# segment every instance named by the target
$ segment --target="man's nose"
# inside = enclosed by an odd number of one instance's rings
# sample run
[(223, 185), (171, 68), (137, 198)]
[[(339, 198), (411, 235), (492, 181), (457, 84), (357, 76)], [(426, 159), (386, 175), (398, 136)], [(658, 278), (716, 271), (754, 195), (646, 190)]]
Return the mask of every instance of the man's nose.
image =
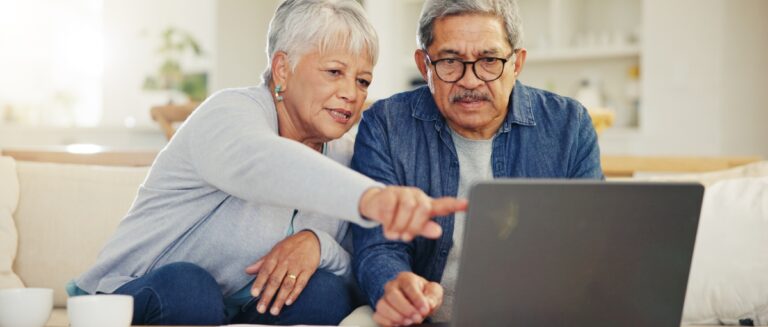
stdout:
[(484, 84), (485, 82), (478, 78), (474, 70), (474, 63), (464, 63), (464, 70), (465, 68), (464, 74), (461, 79), (455, 82), (460, 86), (466, 89), (472, 90), (477, 88)]

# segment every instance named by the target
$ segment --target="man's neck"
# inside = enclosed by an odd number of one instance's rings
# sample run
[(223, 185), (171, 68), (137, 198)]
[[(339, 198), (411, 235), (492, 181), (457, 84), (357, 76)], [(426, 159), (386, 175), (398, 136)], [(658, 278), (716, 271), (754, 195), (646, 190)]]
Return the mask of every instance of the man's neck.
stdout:
[(486, 126), (476, 129), (464, 128), (450, 121), (447, 121), (448, 126), (457, 134), (465, 138), (473, 140), (487, 140), (493, 138), (503, 123), (503, 118), (498, 121), (494, 121), (492, 125)]

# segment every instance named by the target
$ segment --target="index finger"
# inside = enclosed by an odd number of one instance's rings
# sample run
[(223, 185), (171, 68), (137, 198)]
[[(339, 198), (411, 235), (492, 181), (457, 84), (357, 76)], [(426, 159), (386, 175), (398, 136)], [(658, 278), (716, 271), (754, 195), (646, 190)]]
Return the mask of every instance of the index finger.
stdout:
[(268, 278), (266, 286), (261, 294), (261, 298), (257, 307), (257, 311), (262, 314), (266, 312), (269, 305), (272, 302), (273, 298), (279, 289), (280, 289), (287, 274), (287, 266), (284, 264), (279, 264), (272, 272)]
[(443, 197), (436, 199), (432, 200), (432, 205), (431, 216), (442, 216), (450, 214), (459, 211), (465, 211), (468, 206), (468, 201), (465, 199), (459, 199), (451, 197)]
[(259, 260), (253, 264), (247, 267), (246, 268), (246, 273), (252, 275), (258, 273), (264, 261), (264, 259), (261, 259)]
[(259, 296), (263, 289), (264, 285), (267, 281), (267, 278), (270, 276), (277, 265), (277, 260), (270, 258), (264, 261), (261, 265), (257, 276), (252, 286), (251, 293), (253, 297), (259, 297)]
[(422, 232), (426, 223), (430, 220), (431, 201), (432, 199), (422, 192), (420, 191), (414, 195), (413, 199), (414, 203), (414, 206), (410, 213), (410, 217), (408, 217), (405, 225), (401, 239), (406, 242), (410, 242), (415, 236), (419, 236)]

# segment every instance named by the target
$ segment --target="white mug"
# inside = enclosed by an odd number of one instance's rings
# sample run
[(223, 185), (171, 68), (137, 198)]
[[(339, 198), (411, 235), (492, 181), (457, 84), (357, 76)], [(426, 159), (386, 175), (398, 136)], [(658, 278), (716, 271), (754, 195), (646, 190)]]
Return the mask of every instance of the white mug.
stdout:
[(133, 313), (133, 297), (126, 295), (105, 295), (89, 295), (70, 297), (67, 302), (67, 311), (71, 327), (102, 327), (106, 326), (115, 327), (128, 327), (131, 325)]
[(53, 290), (48, 288), (15, 288), (0, 290), (0, 327), (41, 327), (45, 325), (49, 318), (53, 307)]

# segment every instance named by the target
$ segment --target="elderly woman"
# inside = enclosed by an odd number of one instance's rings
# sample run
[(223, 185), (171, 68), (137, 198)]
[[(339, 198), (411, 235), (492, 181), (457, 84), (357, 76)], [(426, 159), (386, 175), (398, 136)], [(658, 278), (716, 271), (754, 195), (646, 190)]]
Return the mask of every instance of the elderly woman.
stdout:
[(341, 218), (367, 227), (382, 224), (387, 237), (409, 240), (416, 236), (438, 237), (442, 231), (429, 218), (464, 209), (467, 202), (451, 198), (431, 199), (415, 188), (385, 187), (345, 167), (349, 162), (352, 148), (349, 138), (341, 137), (359, 120), (378, 52), (377, 37), (359, 4), (352, 0), (287, 0), (279, 6), (270, 25), (268, 51), (270, 60), (263, 86), (226, 90), (213, 95), (195, 111), (158, 156), (129, 213), (101, 253), (94, 267), (69, 284), (70, 295), (106, 293), (133, 295), (135, 302), (133, 324), (219, 325), (225, 323), (294, 324), (336, 324), (355, 307), (346, 277), (349, 273), (349, 253), (339, 245), (348, 228)]

